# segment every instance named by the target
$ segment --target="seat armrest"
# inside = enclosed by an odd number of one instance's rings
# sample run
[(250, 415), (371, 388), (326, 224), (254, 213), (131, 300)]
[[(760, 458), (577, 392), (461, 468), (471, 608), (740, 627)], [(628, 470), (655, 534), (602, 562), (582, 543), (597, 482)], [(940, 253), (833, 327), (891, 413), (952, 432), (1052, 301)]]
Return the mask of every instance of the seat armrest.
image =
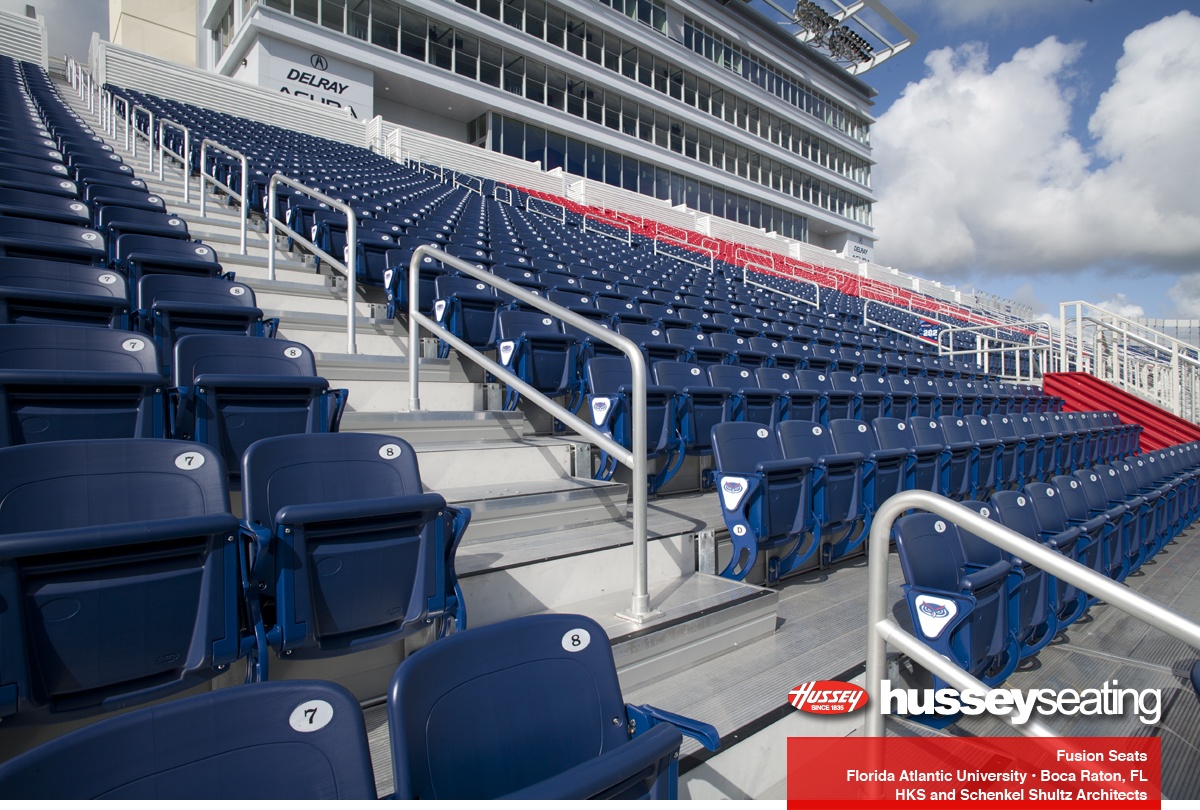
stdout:
[(426, 494), (310, 504), (288, 505), (280, 508), (274, 517), (275, 525), (296, 525), (331, 520), (354, 519), (434, 511), (445, 508), (446, 503), (443, 497), (435, 493)]
[(682, 742), (682, 734), (675, 726), (663, 723), (645, 733), (637, 735), (628, 742), (583, 763), (539, 782), (498, 798), (521, 801), (542, 800), (586, 800), (594, 797), (601, 798), (614, 788), (629, 787), (648, 767), (677, 751)]
[(1012, 564), (1007, 561), (1001, 560), (981, 570), (969, 573), (960, 578), (959, 586), (962, 591), (972, 592), (989, 585), (1008, 576), (1012, 569)]
[(864, 454), (857, 452), (848, 452), (850, 453), (831, 454), (822, 456), (818, 459), (818, 463), (826, 467), (834, 465), (850, 464), (854, 463), (861, 464), (865, 459)]
[(811, 458), (803, 457), (795, 459), (786, 459), (763, 461), (758, 462), (755, 467), (755, 472), (768, 474), (793, 472), (806, 473), (816, 464)]
[(229, 512), (175, 518), (10, 534), (0, 537), (0, 557), (7, 558), (38, 554), (91, 551), (110, 546), (128, 545), (222, 533), (236, 536), (239, 531), (238, 519)]
[(909, 448), (909, 453), (916, 455), (930, 454), (935, 453), (941, 454), (946, 448), (944, 445), (929, 444), (927, 445), (920, 445)]
[(324, 377), (295, 376), (237, 375), (201, 374), (195, 378), (192, 385), (193, 389), (204, 387), (219, 388), (284, 389), (298, 389), (323, 390), (329, 387)]
[(1056, 549), (1061, 546), (1070, 544), (1079, 538), (1082, 532), (1081, 527), (1071, 527), (1063, 531), (1050, 537), (1045, 541), (1046, 545)]
[(883, 449), (871, 452), (869, 458), (877, 462), (886, 460), (899, 459), (904, 459), (909, 455), (910, 451), (904, 448), (897, 448), (893, 449)]
[(721, 747), (720, 737), (715, 727), (710, 724), (699, 721), (645, 704), (636, 706), (627, 703), (626, 710), (631, 722), (634, 726), (634, 736), (640, 736), (652, 728), (665, 723), (675, 726), (685, 735), (697, 740), (709, 751), (716, 751)]

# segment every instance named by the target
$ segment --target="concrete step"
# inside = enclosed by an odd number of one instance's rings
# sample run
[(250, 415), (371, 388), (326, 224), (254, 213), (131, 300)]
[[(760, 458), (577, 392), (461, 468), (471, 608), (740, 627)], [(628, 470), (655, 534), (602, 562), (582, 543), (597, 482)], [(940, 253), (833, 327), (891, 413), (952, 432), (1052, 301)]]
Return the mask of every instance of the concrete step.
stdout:
[(423, 482), (427, 490), (438, 492), (450, 488), (494, 486), (498, 481), (557, 482), (574, 475), (576, 443), (562, 439), (530, 437), (521, 440), (479, 441), (457, 441), (413, 444), (419, 459)]
[[(359, 412), (393, 412), (409, 409), (408, 363), (401, 357), (357, 354), (319, 353), (315, 354), (318, 373), (335, 386), (352, 390), (347, 409)], [(421, 358), (421, 379), (420, 396), (422, 408), (431, 411), (471, 411), (498, 410), (501, 405), (499, 385), (471, 382), (456, 359)]]
[(680, 671), (746, 643), (769, 635), (776, 630), (778, 595), (775, 590), (700, 573), (683, 575), (652, 590), (651, 609), (661, 611), (661, 616), (639, 625), (620, 618), (617, 612), (629, 610), (631, 597), (623, 593), (610, 593), (558, 607), (549, 612), (582, 614), (594, 619), (605, 628), (611, 642), (622, 688), (628, 690)]
[(626, 513), (627, 489), (624, 485), (581, 479), (565, 478), (548, 481), (492, 483), (481, 487), (465, 487), (438, 490), (450, 504), (471, 508), (472, 516), (464, 541), (476, 542), (484, 540), (527, 535), (548, 530), (582, 526), (623, 518)]
[[(345, 312), (333, 313), (264, 310), (264, 316), (280, 318), (279, 337), (304, 343), (315, 352), (330, 353), (347, 350), (347, 319)], [(366, 354), (399, 358), (408, 355), (408, 343), (406, 335), (395, 335), (395, 322), (391, 320), (377, 320), (365, 317), (355, 319), (356, 345), (358, 351)]]
[(417, 411), (369, 412), (357, 411), (344, 414), (340, 428), (340, 432), (365, 432), (396, 436), (412, 443), (472, 440), (519, 440), (532, 432), (529, 424), (519, 412), (503, 411), (461, 411), (439, 412), (422, 410)]

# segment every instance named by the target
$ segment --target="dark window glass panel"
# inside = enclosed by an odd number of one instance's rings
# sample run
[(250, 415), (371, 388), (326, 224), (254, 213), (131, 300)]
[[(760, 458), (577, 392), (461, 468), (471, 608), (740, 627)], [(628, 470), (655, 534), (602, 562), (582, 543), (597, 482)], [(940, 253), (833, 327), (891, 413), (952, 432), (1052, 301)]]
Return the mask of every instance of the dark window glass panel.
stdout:
[(402, 16), (401, 51), (403, 55), (424, 61), (426, 56), (427, 21), (424, 16), (411, 11), (405, 10)]
[(524, 159), (530, 162), (539, 162), (545, 169), (545, 151), (546, 135), (545, 130), (528, 124), (525, 128), (525, 150)]
[(627, 190), (635, 192), (638, 190), (639, 180), (639, 168), (637, 160), (626, 156), (623, 160), (622, 187)]
[(519, 29), (523, 29), (524, 5), (524, 0), (503, 0), (503, 20), (507, 25)]
[(567, 76), (562, 72), (547, 67), (547, 105), (560, 110), (565, 109), (566, 103), (566, 96)]
[(588, 179), (600, 182), (604, 182), (604, 151), (602, 148), (589, 144), (587, 146), (587, 170), (586, 174)]
[(525, 154), (524, 147), (524, 125), (519, 121), (505, 117), (503, 121), (503, 152), (509, 156), (523, 159)]
[(566, 162), (567, 139), (564, 134), (554, 133), (548, 131), (546, 134), (546, 161), (545, 168), (547, 171), (564, 167)]
[(573, 139), (569, 139), (567, 146), (567, 158), (566, 169), (568, 173), (580, 176), (584, 176), (586, 172), (587, 148), (583, 142)]
[(605, 151), (605, 175), (604, 182), (609, 185), (620, 186), (623, 164), (622, 156), (617, 153), (609, 151)]

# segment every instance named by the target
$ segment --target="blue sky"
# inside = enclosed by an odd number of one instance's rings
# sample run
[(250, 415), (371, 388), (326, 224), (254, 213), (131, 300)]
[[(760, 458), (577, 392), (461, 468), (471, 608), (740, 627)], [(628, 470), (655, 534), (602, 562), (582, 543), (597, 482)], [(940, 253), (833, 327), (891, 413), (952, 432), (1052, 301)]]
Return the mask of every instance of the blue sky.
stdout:
[[(1200, 2), (1136, 0), (884, 0), (921, 37), (915, 46), (862, 77), (877, 90), (873, 136), (877, 161), (872, 181), (881, 201), (876, 209), (877, 260), (918, 274), (1019, 299), (1056, 314), (1058, 301), (1078, 299), (1141, 308), (1151, 317), (1200, 317), (1200, 203), (1167, 187), (1181, 180), (1200, 182), (1193, 160), (1197, 131), (1166, 127), (1142, 106), (1195, 121), (1200, 117)], [(1155, 149), (1162, 160), (1178, 159), (1177, 167), (1161, 174), (1145, 168)], [(1003, 138), (992, 142), (985, 133), (1012, 125)], [(941, 174), (954, 178), (953, 185), (939, 185), (929, 178)], [(907, 213), (914, 209), (932, 211), (924, 223)], [(1185, 216), (1145, 216), (1149, 208)], [(1171, 78), (1169, 89), (1159, 78), (1164, 70)], [(1024, 167), (1032, 177), (1014, 177)]]

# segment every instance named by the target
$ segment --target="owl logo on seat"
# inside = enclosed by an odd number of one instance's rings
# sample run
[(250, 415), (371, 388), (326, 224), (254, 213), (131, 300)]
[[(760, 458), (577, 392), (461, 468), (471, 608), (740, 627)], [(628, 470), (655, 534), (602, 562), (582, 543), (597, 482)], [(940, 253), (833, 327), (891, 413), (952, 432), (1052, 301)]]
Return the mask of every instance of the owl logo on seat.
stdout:
[(741, 493), (744, 489), (743, 484), (737, 481), (730, 480), (726, 480), (722, 485), (723, 490), (734, 495)]
[(945, 618), (949, 616), (949, 611), (946, 606), (928, 601), (919, 602), (918, 608), (921, 612), (933, 618)]

